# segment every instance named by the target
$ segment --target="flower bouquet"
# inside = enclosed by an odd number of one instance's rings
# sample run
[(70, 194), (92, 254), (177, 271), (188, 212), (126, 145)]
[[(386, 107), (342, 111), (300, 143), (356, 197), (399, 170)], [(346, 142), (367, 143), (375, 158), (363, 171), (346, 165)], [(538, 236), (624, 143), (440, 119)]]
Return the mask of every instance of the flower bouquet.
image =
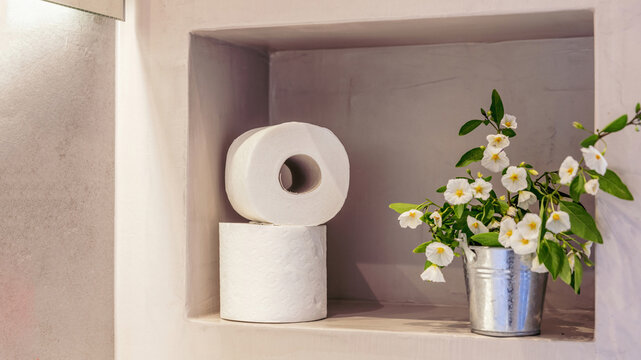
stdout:
[[(558, 169), (551, 171), (539, 171), (526, 162), (515, 163), (510, 161), (507, 150), (516, 135), (517, 117), (505, 113), (500, 94), (494, 89), (489, 111), (481, 109), (482, 119), (469, 120), (460, 127), (459, 135), (463, 136), (481, 127), (490, 128), (492, 133), (487, 136), (487, 145), (476, 147), (463, 154), (455, 166), (464, 167), (479, 161), (484, 168), (500, 176), (501, 191), (493, 189), (492, 176), (485, 176), (479, 172), (474, 177), (468, 168), (467, 175), (448, 180), (447, 184), (436, 190), (444, 196), (445, 202), (441, 204), (428, 199), (419, 204), (392, 203), (389, 207), (399, 213), (398, 219), (401, 227), (414, 229), (424, 223), (431, 234), (431, 240), (418, 245), (413, 252), (426, 254), (425, 268), (421, 276), (424, 281), (445, 282), (441, 269), (451, 263), (454, 257), (464, 255), (468, 295), (472, 312), (473, 299), (471, 291), (479, 287), (470, 282), (474, 277), (470, 265), (482, 260), (485, 273), (480, 277), (486, 285), (484, 296), (492, 296), (498, 286), (516, 287), (510, 301), (520, 301), (512, 297), (526, 298), (534, 291), (521, 280), (539, 277), (543, 295), (548, 271), (554, 279), (560, 278), (579, 294), (582, 280), (583, 266), (593, 266), (590, 256), (593, 243), (602, 243), (602, 237), (593, 218), (580, 201), (583, 194), (595, 195), (600, 190), (625, 200), (633, 200), (633, 196), (615, 172), (609, 169), (605, 155), (606, 145), (604, 138), (629, 126), (634, 126), (638, 132), (641, 121), (641, 106), (637, 103), (634, 117), (621, 116), (602, 129), (589, 134), (581, 143), (582, 157), (579, 161), (568, 155)], [(487, 273), (488, 268), (504, 275), (511, 274), (512, 283), (502, 283)], [(588, 131), (577, 121), (572, 125), (579, 130)], [(505, 263), (496, 267), (498, 258)], [(532, 313), (540, 319), (540, 315), (534, 309)], [(474, 316), (470, 316), (474, 332)], [(493, 316), (495, 323), (498, 314), (494, 312)]]

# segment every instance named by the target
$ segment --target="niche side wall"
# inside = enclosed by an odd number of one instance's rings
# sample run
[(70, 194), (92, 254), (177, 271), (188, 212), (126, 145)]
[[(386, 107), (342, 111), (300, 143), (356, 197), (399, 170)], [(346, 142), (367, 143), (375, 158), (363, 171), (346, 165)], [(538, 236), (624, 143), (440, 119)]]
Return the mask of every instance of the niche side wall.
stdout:
[(227, 150), (237, 136), (250, 129), (268, 125), (268, 99), (269, 59), (266, 54), (247, 48), (240, 47), (212, 39), (192, 35), (190, 43), (189, 70), (189, 128), (187, 206), (188, 229), (187, 254), (187, 313), (190, 317), (218, 311), (219, 302), (218, 251), (218, 223), (223, 221), (236, 222), (247, 222), (231, 208), (224, 187), (224, 169)]

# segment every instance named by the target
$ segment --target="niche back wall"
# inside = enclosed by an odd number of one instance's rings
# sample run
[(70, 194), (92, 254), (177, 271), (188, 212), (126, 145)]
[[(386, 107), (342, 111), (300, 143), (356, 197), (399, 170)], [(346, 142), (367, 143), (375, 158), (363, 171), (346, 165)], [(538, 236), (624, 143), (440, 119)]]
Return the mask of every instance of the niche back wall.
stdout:
[[(271, 54), (270, 77), (270, 122), (304, 121), (330, 128), (343, 141), (350, 157), (351, 169), (350, 191), (344, 208), (328, 225), (328, 290), (330, 298), (455, 305), (466, 305), (466, 300), (461, 258), (445, 270), (446, 284), (426, 284), (419, 278), (425, 255), (410, 252), (416, 245), (428, 240), (426, 229), (400, 229), (394, 212), (386, 207), (391, 202), (420, 202), (426, 196), (440, 204), (444, 196), (433, 191), (455, 176), (465, 176), (465, 169), (455, 169), (454, 165), (462, 153), (485, 142), (484, 136), (492, 130), (480, 128), (470, 135), (458, 137), (458, 129), (465, 121), (480, 117), (479, 106), (489, 107), (491, 90), (495, 88), (501, 93), (507, 113), (517, 115), (518, 135), (507, 150), (512, 165), (525, 160), (541, 170), (556, 169), (568, 154), (580, 158), (579, 143), (585, 134), (571, 127), (572, 121), (580, 121), (590, 127), (594, 120), (594, 49), (593, 37), (515, 41), (492, 43), (472, 43), (351, 49), (284, 51)], [(586, 277), (581, 296), (577, 296), (562, 282), (548, 282), (547, 309), (575, 307), (594, 308), (594, 274), (591, 268)], [(469, 168), (495, 177), (494, 186), (501, 193), (500, 177), (475, 164)]]

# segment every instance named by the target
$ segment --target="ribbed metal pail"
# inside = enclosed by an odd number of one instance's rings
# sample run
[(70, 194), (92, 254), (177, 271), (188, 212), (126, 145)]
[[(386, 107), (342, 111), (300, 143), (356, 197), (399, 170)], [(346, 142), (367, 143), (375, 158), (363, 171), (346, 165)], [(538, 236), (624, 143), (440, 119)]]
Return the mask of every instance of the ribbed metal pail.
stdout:
[(472, 246), (471, 248), (476, 254), (476, 260), (472, 262), (466, 260), (464, 255), (464, 268), (470, 313), (471, 331), (479, 334), (502, 337), (536, 335), (540, 334), (540, 328), (548, 273), (537, 273), (530, 270), (532, 258), (536, 254), (518, 255), (510, 249), (491, 247), (482, 247)]

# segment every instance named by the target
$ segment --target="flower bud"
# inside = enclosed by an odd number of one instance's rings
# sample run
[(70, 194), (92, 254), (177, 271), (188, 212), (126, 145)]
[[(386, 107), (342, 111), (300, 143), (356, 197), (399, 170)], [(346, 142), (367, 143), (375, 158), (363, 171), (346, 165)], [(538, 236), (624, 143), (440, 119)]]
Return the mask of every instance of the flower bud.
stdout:
[(539, 175), (538, 171), (537, 171), (534, 169), (529, 169), (528, 171), (531, 175), (535, 176)]
[(469, 175), (471, 175), (471, 171), (468, 167), (466, 170), (466, 173)]
[(477, 172), (477, 177), (479, 178), (483, 178), (483, 174), (481, 172)]
[(519, 167), (524, 167), (525, 166), (525, 162), (521, 162), (519, 165)]
[(505, 199), (505, 195), (501, 195), (499, 198), (499, 200), (500, 200), (504, 201)]
[(584, 126), (580, 123), (575, 121), (576, 122), (571, 123), (573, 124), (571, 125), (577, 129), (584, 129)]
[(485, 150), (486, 147), (484, 146), (480, 146), (480, 147), (481, 150)]
[(511, 206), (510, 206), (507, 211), (507, 215), (512, 217), (516, 216), (516, 208)]
[(488, 116), (491, 116), (492, 114), (491, 110), (489, 110), (486, 112)]

